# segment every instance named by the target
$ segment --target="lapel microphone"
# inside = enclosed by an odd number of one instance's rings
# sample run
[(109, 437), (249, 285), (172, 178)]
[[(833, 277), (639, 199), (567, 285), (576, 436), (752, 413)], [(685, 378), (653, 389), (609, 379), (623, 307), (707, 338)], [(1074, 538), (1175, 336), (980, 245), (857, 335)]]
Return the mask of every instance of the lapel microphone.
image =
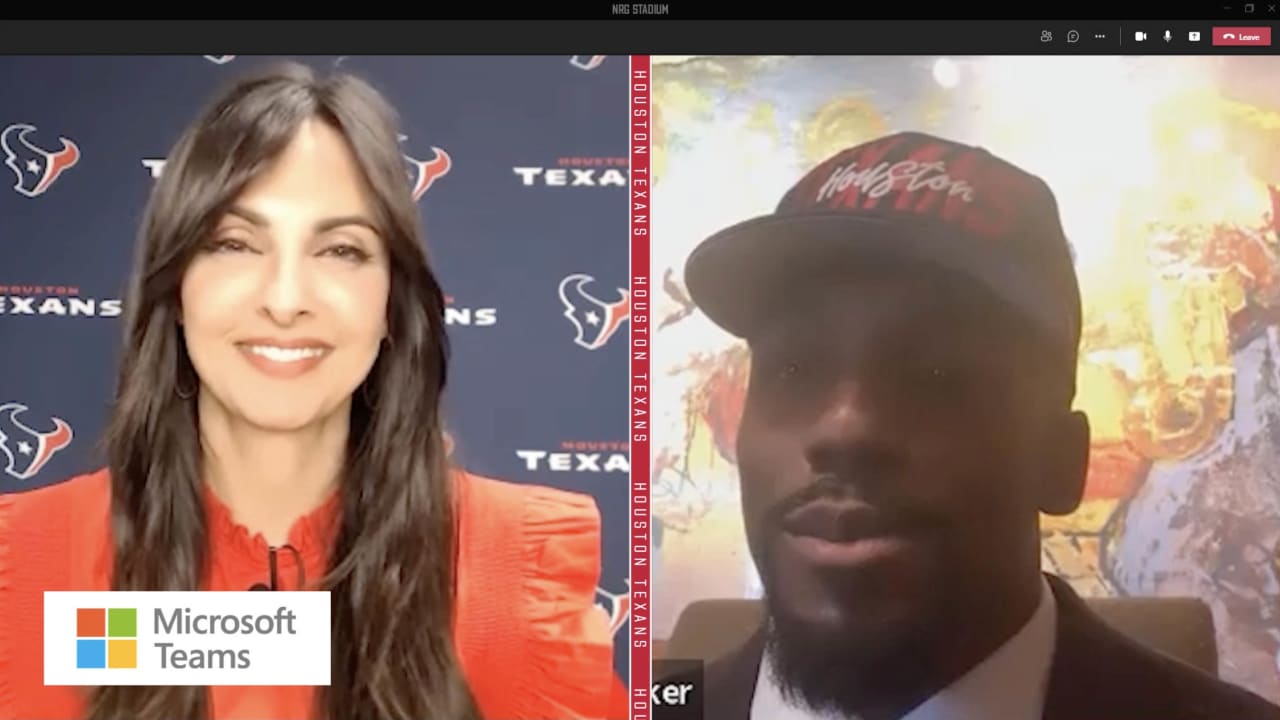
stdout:
[(299, 551), (293, 545), (287, 544), (282, 546), (269, 548), (268, 557), (268, 567), (269, 575), (267, 583), (256, 583), (249, 587), (248, 591), (277, 591), (282, 589), (279, 584), (278, 579), (277, 553), (283, 551), (289, 552), (293, 555), (295, 566), (297, 570), (297, 584), (295, 589), (302, 589), (305, 585), (305, 568)]

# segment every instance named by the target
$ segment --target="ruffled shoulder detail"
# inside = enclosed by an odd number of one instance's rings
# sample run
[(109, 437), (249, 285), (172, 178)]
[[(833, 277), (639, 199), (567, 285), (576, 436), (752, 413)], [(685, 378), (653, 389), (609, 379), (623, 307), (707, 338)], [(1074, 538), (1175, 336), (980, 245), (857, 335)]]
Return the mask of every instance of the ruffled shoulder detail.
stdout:
[[(17, 554), (13, 546), (16, 535), (14, 528), (14, 517), (18, 503), (16, 494), (0, 494), (0, 607), (9, 607), (13, 601), (12, 579), (14, 559)], [(0, 717), (18, 717), (15, 695), (16, 689), (8, 678), (12, 677), (17, 659), (13, 624), (8, 622), (0, 622)]]
[(20, 717), (35, 718), (81, 716), (81, 696), (75, 687), (46, 687), (43, 683), (43, 592), (47, 590), (103, 590), (108, 588), (110, 575), (110, 489), (107, 471), (101, 470), (30, 491), (0, 495), (0, 605), (5, 611), (4, 621), (0, 623), (0, 718)]
[[(620, 682), (614, 670), (614, 645), (607, 612), (594, 603), (601, 568), (601, 523), (599, 510), (592, 496), (542, 486), (517, 484), (466, 474), (462, 513), (462, 552), (459, 644), (474, 692), (485, 716), (531, 718), (626, 718), (625, 692), (618, 692)], [(502, 635), (463, 628), (474, 621), (504, 628)], [(487, 548), (498, 553), (488, 558), (479, 556)], [(497, 557), (507, 568), (499, 570), (492, 561)], [(466, 647), (471, 640), (482, 642), (482, 647)]]

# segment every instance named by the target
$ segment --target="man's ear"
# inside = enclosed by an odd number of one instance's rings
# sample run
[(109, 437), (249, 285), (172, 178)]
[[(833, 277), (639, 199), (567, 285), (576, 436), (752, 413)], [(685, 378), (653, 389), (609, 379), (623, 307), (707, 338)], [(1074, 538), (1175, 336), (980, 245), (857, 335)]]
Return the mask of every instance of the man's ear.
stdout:
[(1046, 434), (1041, 445), (1043, 456), (1039, 503), (1041, 511), (1050, 515), (1067, 515), (1075, 511), (1082, 502), (1089, 466), (1091, 431), (1087, 415), (1079, 411), (1073, 411), (1062, 415), (1055, 421), (1046, 424)]

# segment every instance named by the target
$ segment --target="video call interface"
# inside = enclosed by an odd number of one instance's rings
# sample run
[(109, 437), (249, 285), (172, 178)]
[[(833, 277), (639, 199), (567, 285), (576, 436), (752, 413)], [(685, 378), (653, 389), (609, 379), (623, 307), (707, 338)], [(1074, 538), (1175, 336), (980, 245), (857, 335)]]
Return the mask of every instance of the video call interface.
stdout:
[[(521, 26), (511, 20), (297, 21), (300, 35), (261, 47), (266, 26), (220, 45), (183, 20), (148, 30), (84, 21), (11, 21), (21, 41), (0, 60), (0, 720), (449, 718), (483, 720), (1280, 720), (1280, 60), (1275, 2), (1168, 9), (1166, 16), (1034, 20), (696, 19), (682, 3), (600, 5), (606, 14)], [(428, 29), (442, 39), (436, 51), (399, 46)], [(384, 27), (381, 50), (358, 39)]]

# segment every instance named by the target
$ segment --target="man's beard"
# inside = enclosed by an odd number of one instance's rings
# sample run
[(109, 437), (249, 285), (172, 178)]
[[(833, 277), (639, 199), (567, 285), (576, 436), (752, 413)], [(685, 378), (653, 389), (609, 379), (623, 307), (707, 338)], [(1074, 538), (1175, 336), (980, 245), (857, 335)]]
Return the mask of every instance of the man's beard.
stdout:
[(910, 697), (929, 663), (927, 650), (937, 624), (926, 617), (908, 627), (894, 629), (885, 624), (869, 632), (867, 627), (855, 627), (853, 623), (813, 623), (793, 617), (770, 601), (766, 591), (765, 660), (772, 679), (789, 702), (822, 713), (858, 716), (871, 707), (883, 706), (886, 698)]

